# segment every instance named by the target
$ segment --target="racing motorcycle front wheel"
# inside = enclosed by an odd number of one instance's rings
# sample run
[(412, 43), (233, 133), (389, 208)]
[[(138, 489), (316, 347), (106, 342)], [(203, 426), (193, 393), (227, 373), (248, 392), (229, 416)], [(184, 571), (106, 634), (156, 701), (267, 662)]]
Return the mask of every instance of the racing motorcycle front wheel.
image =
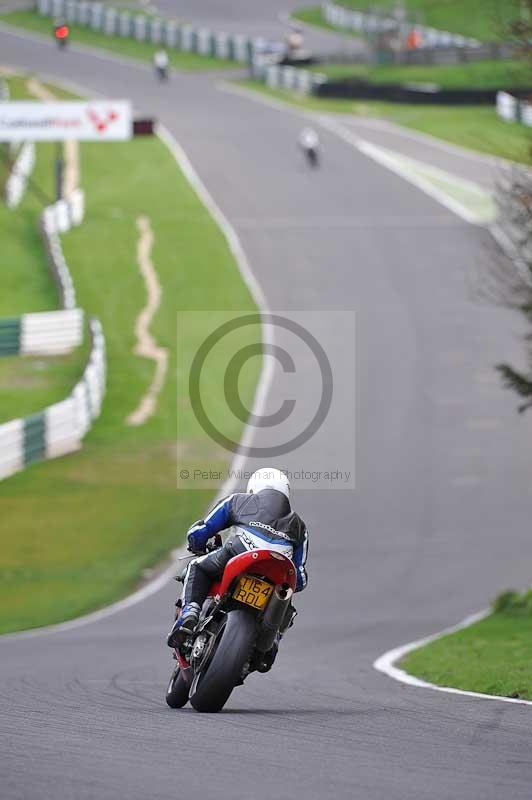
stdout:
[(229, 612), (225, 622), (218, 632), (214, 652), (206, 664), (196, 674), (190, 692), (190, 702), (198, 712), (219, 712), (227, 701), (233, 689), (242, 682), (244, 667), (250, 658), (257, 631), (255, 614), (244, 609), (236, 609)]

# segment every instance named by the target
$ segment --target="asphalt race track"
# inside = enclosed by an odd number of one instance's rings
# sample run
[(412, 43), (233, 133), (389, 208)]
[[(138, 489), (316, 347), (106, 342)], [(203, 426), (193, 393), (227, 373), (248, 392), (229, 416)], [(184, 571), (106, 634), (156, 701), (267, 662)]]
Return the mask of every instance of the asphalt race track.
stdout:
[[(436, 631), (485, 606), (497, 590), (530, 583), (530, 419), (517, 417), (514, 398), (500, 389), (491, 365), (519, 353), (516, 319), (475, 301), (472, 283), (493, 244), (487, 232), (467, 224), (408, 183), (363, 156), (333, 134), (323, 131), (324, 165), (313, 175), (303, 167), (294, 144), (303, 121), (297, 116), (220, 90), (213, 75), (174, 76), (169, 86), (157, 87), (149, 70), (81, 52), (58, 54), (52, 44), (27, 39), (0, 32), (0, 63), (74, 80), (88, 89), (132, 98), (140, 111), (158, 116), (179, 140), (209, 190), (239, 234), (246, 253), (272, 309), (356, 312), (356, 359), (345, 355), (345, 370), (356, 371), (356, 491), (297, 491), (295, 503), (311, 529), (310, 584), (299, 600), (300, 615), (270, 676), (252, 676), (217, 717), (167, 709), (163, 698), (171, 663), (164, 641), (175, 591), (171, 586), (126, 611), (69, 632), (0, 641), (0, 794), (4, 800), (215, 798), (360, 798), (494, 800), (531, 798), (530, 707), (436, 693), (399, 684), (372, 670), (373, 659), (392, 647)], [(355, 411), (347, 401), (335, 418), (331, 445), (342, 456), (342, 430)], [(305, 456), (320, 459), (311, 439)], [(297, 467), (297, 455), (284, 457), (286, 467)]]
[[(270, 0), (266, 3), (261, 0), (232, 0), (228, 3), (221, 0), (205, 0), (200, 3), (192, 4), (186, 0), (155, 0), (149, 4), (163, 15), (203, 26), (209, 27), (213, 30), (257, 36), (274, 41), (282, 41), (290, 27), (289, 14), (302, 4), (296, 1)], [(339, 49), (345, 52), (355, 52), (365, 48), (364, 41), (360, 38), (338, 34), (333, 31), (308, 25), (302, 26), (296, 19), (295, 24), (303, 28), (305, 47), (311, 50), (328, 53)]]

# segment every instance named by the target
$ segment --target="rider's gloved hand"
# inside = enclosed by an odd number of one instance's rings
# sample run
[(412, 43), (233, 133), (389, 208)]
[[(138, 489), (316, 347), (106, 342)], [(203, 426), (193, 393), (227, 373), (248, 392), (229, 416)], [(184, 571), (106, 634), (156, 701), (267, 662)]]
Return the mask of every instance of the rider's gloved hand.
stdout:
[(206, 551), (206, 542), (203, 535), (199, 535), (195, 532), (189, 533), (187, 538), (188, 544), (188, 550), (196, 555), (203, 555)]

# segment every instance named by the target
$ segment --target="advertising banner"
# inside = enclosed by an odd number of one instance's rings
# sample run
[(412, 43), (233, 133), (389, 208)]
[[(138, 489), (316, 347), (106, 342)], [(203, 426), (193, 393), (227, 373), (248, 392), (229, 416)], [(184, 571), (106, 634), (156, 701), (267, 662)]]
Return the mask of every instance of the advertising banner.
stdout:
[(46, 102), (32, 101), (0, 102), (0, 142), (43, 141), (61, 141), (68, 140), (91, 141), (113, 141), (130, 139), (133, 134), (132, 108), (129, 101), (98, 100), (90, 102), (74, 102), (68, 101)]

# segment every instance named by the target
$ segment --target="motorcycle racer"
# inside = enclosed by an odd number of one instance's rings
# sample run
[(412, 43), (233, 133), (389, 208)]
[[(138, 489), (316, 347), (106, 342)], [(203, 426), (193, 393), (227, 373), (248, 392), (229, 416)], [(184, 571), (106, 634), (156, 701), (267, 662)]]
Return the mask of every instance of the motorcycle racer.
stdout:
[(318, 167), (320, 142), (317, 132), (313, 128), (305, 127), (301, 132), (298, 139), (299, 145), (306, 157), (309, 163), (313, 167)]
[[(304, 589), (307, 584), (306, 562), (308, 546), (308, 534), (305, 522), (290, 508), (290, 484), (285, 474), (275, 468), (262, 468), (253, 473), (248, 483), (246, 493), (235, 493), (221, 500), (204, 519), (193, 524), (187, 534), (189, 550), (200, 556), (189, 564), (184, 582), (183, 597), (176, 603), (179, 614), (168, 636), (167, 643), (172, 648), (177, 647), (183, 639), (193, 631), (199, 620), (202, 605), (207, 596), (212, 582), (220, 578), (229, 560), (235, 556), (260, 547), (277, 551), (293, 560), (297, 573), (296, 592)], [(207, 542), (219, 532), (228, 528), (232, 529), (224, 545), (213, 552), (205, 554)], [(281, 634), (291, 624), (296, 613), (292, 606), (282, 627)], [(272, 664), (277, 651), (276, 647), (267, 668)]]

